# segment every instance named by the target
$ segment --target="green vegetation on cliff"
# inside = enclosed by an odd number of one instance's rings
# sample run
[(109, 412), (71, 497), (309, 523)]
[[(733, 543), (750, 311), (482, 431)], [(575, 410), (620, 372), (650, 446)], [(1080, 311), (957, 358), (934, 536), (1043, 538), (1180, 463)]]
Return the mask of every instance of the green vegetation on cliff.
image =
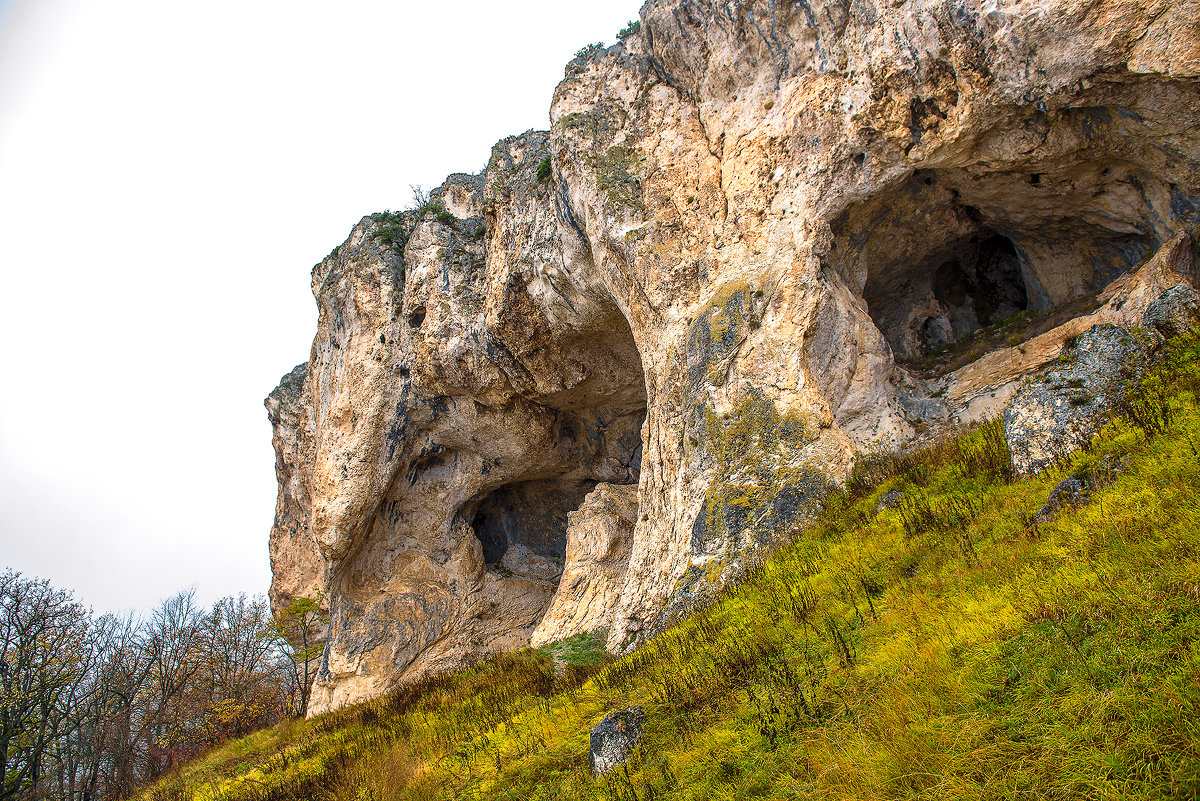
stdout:
[[(432, 678), (372, 703), (268, 730), (221, 747), (149, 791), (146, 798), (514, 799), (967, 798), (1196, 798), (1200, 787), (1200, 339), (1177, 340), (1121, 414), (1086, 450), (1042, 476), (1014, 481), (995, 423), (912, 457), (864, 460), (848, 487), (813, 524), (714, 603), (630, 655), (614, 661), (583, 659), (564, 669), (548, 651), (528, 650), (489, 661), (458, 674)], [(607, 713), (633, 704), (646, 709), (646, 733), (629, 766), (597, 781), (588, 774), (588, 731)], [(1087, 503), (1038, 514), (1053, 487), (1073, 475), (1089, 486)]]

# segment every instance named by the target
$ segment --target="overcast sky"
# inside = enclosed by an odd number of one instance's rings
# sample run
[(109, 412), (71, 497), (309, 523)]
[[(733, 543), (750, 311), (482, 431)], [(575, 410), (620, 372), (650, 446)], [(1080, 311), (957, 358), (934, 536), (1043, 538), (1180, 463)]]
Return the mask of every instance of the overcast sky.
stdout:
[(0, 482), (0, 565), (50, 579), (100, 610), (146, 607), (192, 583), (205, 601), (240, 591), (265, 592), (269, 583), (267, 540), (275, 502), (274, 455), (262, 400), (284, 373), (306, 358), (317, 321), (308, 272), (367, 213), (408, 204), (410, 184), (436, 185), (449, 173), (481, 170), (496, 139), (546, 126), (553, 89), (574, 52), (592, 41), (611, 43), (625, 22), (636, 17), (640, 0), (404, 2), (269, 0), (0, 0)]

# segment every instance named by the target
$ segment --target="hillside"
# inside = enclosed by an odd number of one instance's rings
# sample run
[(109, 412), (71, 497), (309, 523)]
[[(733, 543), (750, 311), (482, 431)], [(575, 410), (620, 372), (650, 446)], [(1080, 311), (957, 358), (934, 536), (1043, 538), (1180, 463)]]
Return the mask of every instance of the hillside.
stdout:
[[(1087, 798), (1200, 798), (1200, 339), (1194, 331), (1175, 339), (1120, 407), (1116, 418), (1085, 448), (1037, 477), (1016, 478), (999, 423), (985, 424), (915, 454), (860, 459), (844, 490), (831, 495), (819, 517), (696, 613), (625, 657), (613, 659), (584, 636), (556, 646), (492, 657), (469, 669), (427, 678), (375, 700), (231, 741), (145, 793), (145, 799), (391, 799)], [(645, 735), (628, 766), (593, 780), (588, 767), (588, 733), (607, 713), (636, 704), (645, 710)], [(1042, 510), (1052, 489), (1071, 476), (1087, 488), (1077, 504)]]

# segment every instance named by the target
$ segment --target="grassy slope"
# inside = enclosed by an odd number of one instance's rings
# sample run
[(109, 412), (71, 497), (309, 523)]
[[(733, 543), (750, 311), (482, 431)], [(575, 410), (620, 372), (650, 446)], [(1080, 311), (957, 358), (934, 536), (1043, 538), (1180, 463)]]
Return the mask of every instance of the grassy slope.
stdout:
[[(1039, 478), (1010, 481), (994, 424), (914, 458), (877, 461), (831, 503), (819, 522), (708, 608), (630, 656), (605, 665), (581, 664), (556, 674), (552, 654), (531, 650), (493, 660), (461, 674), (433, 679), (370, 704), (230, 742), (150, 792), (154, 798), (332, 798), (336, 799), (527, 798), (1191, 798), (1200, 797), (1200, 414), (1200, 342), (1189, 337), (1152, 373), (1133, 410), (1150, 432), (1125, 417), (1111, 424), (1085, 453)], [(629, 769), (597, 782), (587, 772), (588, 731), (604, 714), (635, 702), (647, 711), (647, 734)], [(1032, 518), (1054, 484), (1073, 471), (1103, 483), (1090, 503), (1039, 525)], [(893, 488), (904, 490), (902, 505), (876, 513), (879, 497)], [(558, 651), (587, 663), (586, 641)], [(1160, 432), (1154, 422), (1165, 407), (1174, 419)]]

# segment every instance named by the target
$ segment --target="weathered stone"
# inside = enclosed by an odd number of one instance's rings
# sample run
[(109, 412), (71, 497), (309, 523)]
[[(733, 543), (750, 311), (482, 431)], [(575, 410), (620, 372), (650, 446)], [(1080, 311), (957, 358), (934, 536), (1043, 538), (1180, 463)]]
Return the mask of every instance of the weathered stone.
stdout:
[(1064, 349), (1057, 363), (1028, 380), (1015, 395), (1004, 415), (1005, 434), (1012, 452), (1014, 467), (1019, 474), (1032, 474), (1045, 469), (1088, 442), (1106, 419), (1114, 403), (1123, 397), (1127, 382), (1138, 374), (1148, 358), (1148, 345), (1128, 330), (1110, 325), (1099, 325), (1088, 329)]
[[(1198, 0), (1119, 3), (1085, 0), (976, 5), (928, 0), (802, 3), (651, 0), (642, 8), (641, 30), (609, 48), (589, 48), (569, 64), (551, 105), (552, 128), (497, 143), (484, 174), (450, 176), (424, 211), (366, 217), (312, 275), (320, 318), (301, 391), (273, 402), (281, 496), (272, 541), (276, 599), (321, 587), (330, 602), (332, 634), (311, 707), (314, 713), (377, 694), (402, 681), (564, 632), (608, 629), (610, 651), (633, 649), (702, 602), (774, 544), (800, 533), (859, 452), (905, 446), (953, 425), (998, 416), (1028, 376), (1054, 363), (1068, 341), (1100, 324), (1133, 328), (1164, 290), (1195, 278), (1194, 229), (1200, 217), (1200, 41)], [(1070, 389), (1021, 395), (1014, 416), (1026, 466), (1052, 458), (1099, 419)], [(985, 345), (990, 328), (1025, 320), (1005, 341)], [(964, 354), (953, 369), (937, 367), (942, 349)], [(592, 507), (607, 495), (632, 496), (624, 497), (606, 513)]]
[(643, 732), (644, 712), (640, 706), (634, 706), (607, 715), (590, 733), (589, 763), (594, 775), (601, 776), (626, 762), (641, 738)]
[(1035, 515), (1035, 521), (1039, 523), (1048, 522), (1054, 518), (1061, 509), (1082, 505), (1088, 499), (1089, 491), (1088, 484), (1081, 478), (1074, 476), (1069, 476), (1054, 487), (1048, 496), (1046, 503), (1041, 507)]
[(637, 517), (637, 487), (633, 485), (598, 484), (577, 510), (570, 513), (566, 546), (566, 566), (553, 599), (542, 620), (531, 636), (531, 645), (536, 647), (581, 633), (609, 628), (624, 580)]
[(886, 509), (890, 509), (898, 507), (903, 497), (903, 492), (900, 490), (891, 490), (883, 495), (879, 500), (877, 507), (878, 512)]
[(273, 444), (276, 454), (276, 472), (279, 490), (269, 547), (273, 576), (270, 594), (272, 605), (282, 609), (297, 597), (323, 598), (325, 583), (324, 560), (309, 531), (310, 495), (307, 483), (312, 467), (312, 437), (309, 425), (310, 399), (306, 390), (309, 364), (303, 363), (289, 372), (265, 401), (273, 432)]
[(1188, 284), (1178, 284), (1165, 292), (1147, 308), (1143, 318), (1143, 324), (1148, 328), (1154, 328), (1162, 334), (1169, 337), (1178, 335), (1194, 325), (1200, 314), (1200, 295)]

